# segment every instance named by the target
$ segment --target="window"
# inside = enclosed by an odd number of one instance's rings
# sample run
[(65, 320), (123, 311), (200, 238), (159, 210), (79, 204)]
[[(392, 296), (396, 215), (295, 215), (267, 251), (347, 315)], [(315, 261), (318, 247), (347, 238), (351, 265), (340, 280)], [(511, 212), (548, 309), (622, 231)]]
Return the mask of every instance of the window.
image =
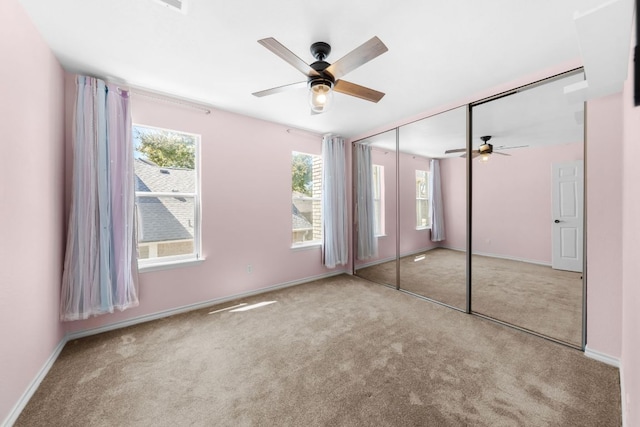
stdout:
[(133, 125), (134, 149), (134, 160), (138, 249), (138, 263), (140, 267), (169, 263), (184, 260), (200, 259), (200, 235), (199, 184), (198, 157), (200, 136), (171, 130)]
[(416, 170), (416, 229), (425, 229), (431, 227), (430, 208), (430, 203), (428, 189), (429, 172), (421, 170)]
[(373, 181), (373, 186), (374, 214), (375, 232), (376, 236), (384, 235), (385, 231), (384, 226), (384, 167), (380, 165), (372, 165)]
[(306, 244), (316, 244), (322, 242), (322, 202), (321, 198), (322, 186), (322, 156), (296, 152), (292, 152), (292, 244), (296, 246)]

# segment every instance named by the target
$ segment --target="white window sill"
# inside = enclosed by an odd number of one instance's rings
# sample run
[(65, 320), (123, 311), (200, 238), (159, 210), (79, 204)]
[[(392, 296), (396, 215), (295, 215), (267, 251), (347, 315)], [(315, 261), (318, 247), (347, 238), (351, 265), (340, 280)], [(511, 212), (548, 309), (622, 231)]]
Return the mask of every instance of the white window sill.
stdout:
[(427, 226), (423, 227), (416, 227), (416, 230), (430, 230), (431, 228), (430, 226)]
[(312, 242), (293, 245), (291, 247), (292, 250), (306, 250), (315, 248), (320, 247), (322, 246), (322, 242), (316, 241)]
[(374, 236), (377, 238), (386, 237), (388, 236), (385, 234), (379, 234)]
[(187, 259), (177, 260), (171, 261), (159, 262), (150, 264), (140, 265), (140, 262), (138, 269), (139, 273), (143, 273), (170, 269), (177, 268), (193, 266), (201, 264), (205, 261), (205, 258), (191, 258)]

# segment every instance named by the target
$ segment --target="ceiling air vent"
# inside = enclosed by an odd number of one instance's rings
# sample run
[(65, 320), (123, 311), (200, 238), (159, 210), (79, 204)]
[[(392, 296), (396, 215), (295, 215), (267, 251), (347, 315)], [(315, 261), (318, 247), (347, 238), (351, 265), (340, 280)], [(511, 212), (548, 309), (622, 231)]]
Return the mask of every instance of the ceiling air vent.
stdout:
[(182, 12), (183, 14), (185, 11), (185, 6), (186, 0), (155, 0), (159, 3), (171, 9)]

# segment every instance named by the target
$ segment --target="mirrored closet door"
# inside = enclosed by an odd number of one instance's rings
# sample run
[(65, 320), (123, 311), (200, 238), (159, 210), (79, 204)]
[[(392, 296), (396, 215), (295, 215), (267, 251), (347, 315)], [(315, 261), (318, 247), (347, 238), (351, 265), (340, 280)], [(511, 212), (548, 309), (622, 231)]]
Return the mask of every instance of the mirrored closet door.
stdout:
[(585, 76), (580, 72), (553, 79), (499, 98), (472, 106), (472, 147), (474, 151), (472, 163), (472, 311), (535, 333), (577, 346), (582, 346), (583, 301), (584, 151), (584, 107), (582, 103), (568, 103), (563, 91), (564, 87), (583, 80)]
[(469, 312), (579, 348), (584, 345), (584, 151), (584, 103), (569, 103), (563, 89), (584, 80), (583, 71), (575, 71), (417, 121), (354, 143), (354, 270), (356, 275), (462, 311)]
[(466, 151), (467, 131), (466, 120), (467, 108), (460, 107), (399, 127), (399, 207), (400, 289), (463, 310), (466, 306), (466, 159), (460, 156)]

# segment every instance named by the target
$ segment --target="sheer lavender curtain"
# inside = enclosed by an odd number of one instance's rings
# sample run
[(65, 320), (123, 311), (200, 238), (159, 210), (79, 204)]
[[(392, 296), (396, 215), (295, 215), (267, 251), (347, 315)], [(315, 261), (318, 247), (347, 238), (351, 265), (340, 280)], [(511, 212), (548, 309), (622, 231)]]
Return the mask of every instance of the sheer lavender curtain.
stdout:
[(432, 224), (431, 229), (431, 240), (436, 242), (445, 240), (445, 235), (444, 216), (442, 199), (441, 182), (439, 159), (431, 159), (430, 164), (430, 168), (429, 193), (431, 197), (430, 211), (431, 220)]
[(137, 306), (137, 261), (134, 228), (134, 182), (132, 134), (128, 92), (91, 77), (77, 76), (76, 81), (77, 92), (74, 123), (72, 196), (63, 279), (61, 293), (60, 316), (63, 321), (76, 320)]
[(346, 160), (344, 139), (338, 136), (324, 135), (322, 146), (323, 170), (322, 210), (323, 214), (323, 259), (324, 265), (330, 268), (334, 268), (338, 265), (345, 265), (348, 261), (348, 225), (346, 187)]
[(357, 259), (361, 260), (369, 258), (377, 254), (377, 240), (375, 232), (374, 196), (371, 148), (368, 144), (355, 144), (356, 182), (356, 210), (357, 232)]

